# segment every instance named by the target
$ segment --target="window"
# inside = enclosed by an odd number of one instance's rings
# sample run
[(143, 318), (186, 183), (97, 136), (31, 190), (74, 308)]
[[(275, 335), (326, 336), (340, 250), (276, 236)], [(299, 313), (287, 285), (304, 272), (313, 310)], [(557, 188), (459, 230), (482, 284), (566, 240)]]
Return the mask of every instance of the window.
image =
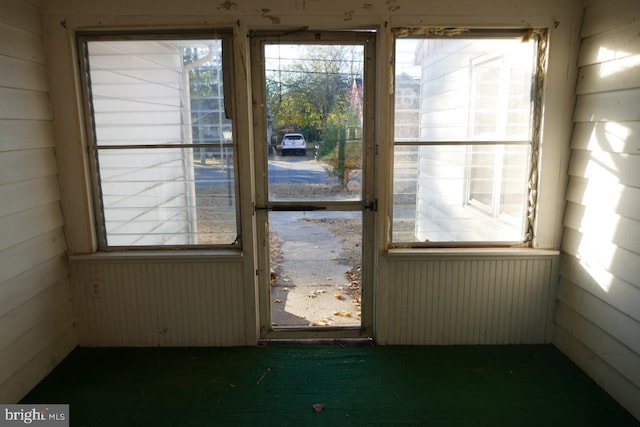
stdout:
[(100, 248), (137, 247), (179, 247), (203, 245), (237, 246), (239, 238), (233, 135), (231, 117), (230, 78), (226, 78), (229, 65), (226, 36), (185, 38), (178, 35), (157, 36), (148, 34), (110, 35), (83, 34), (79, 36), (79, 50), (82, 54), (89, 128), (91, 132), (90, 147)]
[(534, 167), (537, 150), (539, 102), (539, 71), (543, 58), (538, 54), (542, 31), (517, 32), (419, 29), (415, 31), (404, 29), (396, 32), (395, 54), (394, 160), (392, 246), (495, 246), (528, 244), (531, 239), (531, 189), (535, 191)]

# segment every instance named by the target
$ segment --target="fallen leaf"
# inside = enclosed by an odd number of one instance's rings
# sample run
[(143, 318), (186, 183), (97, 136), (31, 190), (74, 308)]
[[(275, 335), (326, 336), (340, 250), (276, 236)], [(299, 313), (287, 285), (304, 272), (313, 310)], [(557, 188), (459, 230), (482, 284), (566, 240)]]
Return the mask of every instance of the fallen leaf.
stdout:
[(324, 411), (325, 407), (325, 404), (313, 404), (312, 406), (313, 410), (317, 413)]
[(289, 288), (285, 287), (284, 286), (281, 290), (285, 292), (289, 291)]
[(327, 319), (320, 319), (319, 321), (315, 322), (312, 323), (311, 326), (328, 326), (330, 325), (330, 321)]
[(326, 290), (322, 289), (321, 289), (314, 291), (318, 294), (322, 294), (326, 293)]
[(283, 302), (282, 299), (276, 299), (275, 298), (274, 303), (281, 303)]
[(336, 299), (340, 300), (344, 300), (344, 296), (343, 295), (339, 293), (335, 293), (334, 296)]
[(307, 297), (310, 298), (315, 298), (318, 296), (313, 292), (311, 292), (307, 294)]
[(348, 318), (352, 317), (352, 316), (351, 312), (347, 311), (338, 311), (334, 312), (334, 315), (341, 317), (345, 317)]

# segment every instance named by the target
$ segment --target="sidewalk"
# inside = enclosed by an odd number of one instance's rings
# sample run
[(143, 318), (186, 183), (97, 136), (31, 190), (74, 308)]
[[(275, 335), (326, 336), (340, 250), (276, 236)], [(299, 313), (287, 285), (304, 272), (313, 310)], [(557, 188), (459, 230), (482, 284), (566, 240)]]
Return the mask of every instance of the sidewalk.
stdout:
[(359, 218), (356, 213), (348, 212), (271, 212), (270, 217), (270, 228), (277, 238), (279, 249), (276, 253), (272, 252), (272, 267), (276, 273), (275, 278), (272, 282), (271, 299), (272, 323), (276, 326), (356, 326), (360, 325), (359, 306), (353, 303), (356, 290), (349, 277), (347, 272), (360, 266), (346, 259), (343, 249), (343, 236), (336, 235), (318, 221), (323, 218), (348, 219)]

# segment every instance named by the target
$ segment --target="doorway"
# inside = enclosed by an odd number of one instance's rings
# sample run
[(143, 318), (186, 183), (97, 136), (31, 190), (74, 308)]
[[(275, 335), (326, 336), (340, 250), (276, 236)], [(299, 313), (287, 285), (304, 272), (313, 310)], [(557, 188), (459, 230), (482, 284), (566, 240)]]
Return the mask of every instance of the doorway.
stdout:
[(252, 34), (252, 75), (263, 77), (253, 80), (255, 136), (256, 216), (259, 246), (258, 270), (259, 274), (261, 335), (263, 339), (278, 338), (350, 338), (371, 336), (373, 221), (376, 205), (373, 187), (373, 129), (371, 123), (373, 100), (375, 34), (366, 32), (299, 32), (290, 34)]

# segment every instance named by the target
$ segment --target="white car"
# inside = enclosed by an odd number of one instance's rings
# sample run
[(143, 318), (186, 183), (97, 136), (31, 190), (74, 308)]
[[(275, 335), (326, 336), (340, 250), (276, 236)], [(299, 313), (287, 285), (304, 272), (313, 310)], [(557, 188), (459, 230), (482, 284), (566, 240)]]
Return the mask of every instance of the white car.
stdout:
[(299, 133), (288, 133), (283, 136), (281, 143), (281, 155), (284, 156), (288, 155), (290, 153), (299, 153), (302, 155), (306, 155), (307, 144), (305, 139), (303, 135)]

